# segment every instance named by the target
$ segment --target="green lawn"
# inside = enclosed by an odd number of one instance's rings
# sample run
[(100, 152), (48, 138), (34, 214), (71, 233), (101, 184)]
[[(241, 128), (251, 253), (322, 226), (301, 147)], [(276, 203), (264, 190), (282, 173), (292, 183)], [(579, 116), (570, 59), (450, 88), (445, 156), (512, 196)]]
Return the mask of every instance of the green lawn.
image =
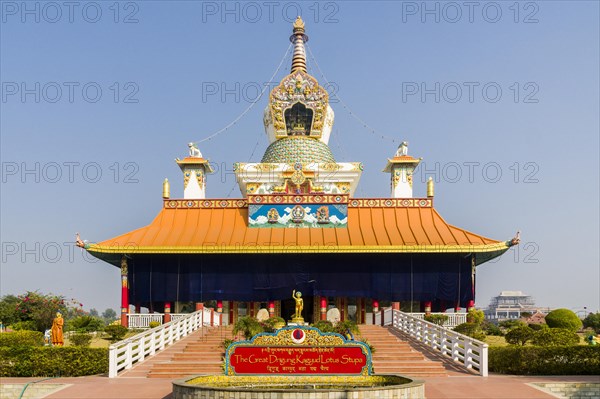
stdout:
[[(103, 333), (98, 333), (97, 336), (93, 337), (90, 346), (92, 348), (108, 348), (111, 343), (107, 334)], [(125, 338), (131, 337), (140, 333), (140, 329), (135, 331), (130, 331), (126, 334)], [(65, 346), (72, 346), (67, 336), (64, 339)]]
[(489, 345), (495, 347), (500, 347), (507, 346), (508, 344), (503, 336), (487, 336), (484, 342), (485, 342)]

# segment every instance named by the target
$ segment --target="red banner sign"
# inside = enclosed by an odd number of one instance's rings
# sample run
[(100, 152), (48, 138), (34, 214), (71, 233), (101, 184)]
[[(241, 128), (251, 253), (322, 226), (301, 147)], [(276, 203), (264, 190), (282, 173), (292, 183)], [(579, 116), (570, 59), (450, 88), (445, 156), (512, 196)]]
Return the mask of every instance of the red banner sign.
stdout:
[(234, 348), (229, 358), (230, 364), (236, 375), (245, 374), (335, 374), (360, 375), (367, 364), (367, 357), (360, 346), (349, 346), (332, 347), (290, 346), (264, 347), (258, 346), (238, 346)]

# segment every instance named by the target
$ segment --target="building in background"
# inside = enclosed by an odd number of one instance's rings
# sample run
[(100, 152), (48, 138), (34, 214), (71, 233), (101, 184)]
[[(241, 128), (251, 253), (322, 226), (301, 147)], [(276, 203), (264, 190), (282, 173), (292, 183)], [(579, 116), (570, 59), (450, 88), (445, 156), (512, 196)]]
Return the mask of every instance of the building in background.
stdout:
[(535, 305), (534, 299), (529, 295), (525, 294), (521, 291), (503, 291), (497, 296), (492, 298), (488, 307), (484, 312), (486, 319), (494, 321), (501, 321), (511, 319), (518, 319), (522, 317), (522, 313), (526, 312), (532, 315), (538, 312), (545, 313), (549, 312), (548, 308), (541, 308)]

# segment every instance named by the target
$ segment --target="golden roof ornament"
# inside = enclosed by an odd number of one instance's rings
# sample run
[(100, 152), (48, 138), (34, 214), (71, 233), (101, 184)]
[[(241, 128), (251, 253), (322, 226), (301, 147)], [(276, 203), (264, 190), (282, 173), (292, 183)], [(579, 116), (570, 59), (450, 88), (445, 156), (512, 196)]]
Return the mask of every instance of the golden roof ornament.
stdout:
[(170, 197), (170, 184), (167, 178), (165, 178), (163, 184), (163, 199), (169, 199)]
[(430, 198), (434, 197), (434, 182), (431, 176), (428, 180), (427, 183), (427, 197)]
[[(302, 16), (298, 16), (293, 25), (294, 31), (294, 33), (304, 33), (305, 24), (304, 23), (301, 17)], [(301, 32), (298, 31), (302, 30), (301, 31)]]

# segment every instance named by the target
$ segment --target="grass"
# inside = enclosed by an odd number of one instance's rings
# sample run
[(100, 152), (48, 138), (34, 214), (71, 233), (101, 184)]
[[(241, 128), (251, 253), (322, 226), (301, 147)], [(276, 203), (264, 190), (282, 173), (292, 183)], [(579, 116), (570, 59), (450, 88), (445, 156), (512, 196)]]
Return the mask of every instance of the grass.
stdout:
[[(104, 333), (99, 332), (96, 336), (92, 337), (90, 345), (91, 348), (108, 348), (111, 343), (108, 335)], [(128, 331), (124, 339), (136, 335), (141, 331), (136, 330), (134, 331)], [(69, 338), (65, 336), (64, 341), (65, 346), (72, 346)]]
[[(501, 336), (486, 336), (485, 342), (492, 347), (501, 347), (508, 346), (510, 345), (506, 342), (505, 337)], [(578, 333), (579, 337), (580, 335), (580, 340), (579, 345), (589, 345), (584, 341), (585, 334), (581, 333)], [(525, 346), (531, 346), (530, 342)]]
[(490, 346), (493, 347), (501, 347), (508, 346), (508, 344), (503, 336), (493, 336), (489, 335), (491, 336), (486, 336), (485, 342)]

